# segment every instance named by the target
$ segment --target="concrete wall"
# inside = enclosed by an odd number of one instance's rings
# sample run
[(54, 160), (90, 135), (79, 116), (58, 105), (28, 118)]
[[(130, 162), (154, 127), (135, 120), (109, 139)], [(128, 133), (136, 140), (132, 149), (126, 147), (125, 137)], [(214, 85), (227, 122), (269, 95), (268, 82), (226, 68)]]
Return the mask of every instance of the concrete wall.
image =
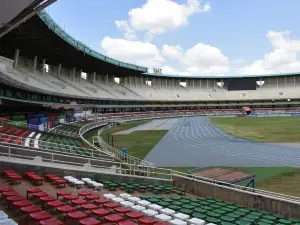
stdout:
[(287, 217), (292, 218), (300, 218), (300, 204), (297, 204), (282, 200), (273, 199), (269, 197), (262, 196), (258, 194), (239, 191), (229, 188), (218, 186), (212, 185), (209, 183), (201, 182), (191, 179), (180, 176), (173, 175), (173, 185), (185, 189), (189, 193), (193, 194), (197, 196), (212, 196), (210, 197), (221, 199), (225, 201), (245, 206), (245, 207), (254, 208), (260, 210), (267, 211)]
[(7, 162), (0, 162), (0, 171), (3, 171), (5, 169), (12, 169), (14, 170), (21, 175), (22, 174), (29, 171), (33, 171), (42, 176), (46, 173), (53, 173), (60, 177), (68, 176), (72, 176), (77, 178), (78, 179), (85, 177), (87, 177), (93, 179), (97, 179), (114, 180), (128, 182), (149, 183), (163, 185), (171, 185), (172, 181), (168, 180), (151, 178), (141, 177), (137, 177), (128, 175), (118, 174), (106, 174), (87, 172), (78, 171), (62, 169), (45, 167), (41, 166), (36, 166)]

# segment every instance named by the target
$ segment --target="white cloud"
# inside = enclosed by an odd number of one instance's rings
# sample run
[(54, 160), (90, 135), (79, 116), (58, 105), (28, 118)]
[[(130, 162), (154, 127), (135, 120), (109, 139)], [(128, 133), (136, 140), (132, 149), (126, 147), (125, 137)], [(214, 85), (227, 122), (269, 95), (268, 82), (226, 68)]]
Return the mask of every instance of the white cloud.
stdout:
[(180, 59), (182, 56), (182, 51), (183, 51), (180, 45), (173, 46), (165, 45), (167, 44), (163, 45), (162, 50), (162, 54), (167, 57), (173, 60), (178, 59)]
[(172, 67), (168, 66), (163, 66), (162, 69), (163, 74), (172, 75), (184, 75), (186, 76), (191, 75), (187, 72), (183, 72), (176, 69)]
[(170, 46), (165, 44), (162, 49), (162, 54), (166, 57), (172, 60), (176, 60), (178, 64), (179, 62), (185, 69), (183, 73), (173, 68), (165, 68), (166, 71), (170, 71), (169, 74), (175, 74), (173, 73), (188, 75), (201, 75), (205, 74), (214, 75), (222, 75), (228, 71), (229, 59), (221, 51), (221, 50), (215, 47), (201, 43), (198, 43), (189, 49), (184, 52), (180, 45)]
[(215, 47), (201, 43), (199, 43), (187, 50), (184, 56), (183, 61), (188, 67), (187, 72), (194, 75), (209, 74), (214, 74), (219, 75), (228, 72), (228, 68), (229, 60), (221, 51), (221, 50)]
[(101, 43), (101, 47), (106, 51), (107, 55), (113, 58), (126, 62), (136, 63), (136, 64), (145, 66), (150, 67), (160, 67), (164, 60), (160, 53), (159, 49), (154, 45), (150, 43), (146, 43), (138, 41), (132, 41), (121, 39), (117, 39), (109, 37), (105, 37)]
[(253, 62), (253, 63), (245, 67), (240, 69), (240, 73), (245, 74), (267, 74), (289, 72), (300, 72), (300, 62), (298, 58), (300, 51), (300, 40), (292, 40), (290, 37), (290, 31), (280, 32), (269, 31), (266, 36), (271, 43), (272, 47), (272, 51), (265, 54), (263, 58)]
[[(125, 36), (129, 36), (128, 33), (132, 35), (134, 30), (146, 31), (145, 38), (148, 41), (152, 40), (152, 37), (157, 34), (163, 33), (169, 30), (173, 30), (180, 27), (188, 24), (188, 18), (192, 15), (196, 13), (203, 12), (207, 12), (211, 10), (211, 6), (208, 2), (202, 6), (200, 4), (200, 0), (189, 0), (184, 4), (179, 4), (174, 1), (170, 0), (146, 0), (148, 1), (139, 8), (131, 9), (128, 13), (129, 17), (128, 19), (130, 26), (125, 20), (116, 21), (117, 27), (125, 31)], [(118, 25), (121, 21), (122, 26)], [(125, 21), (127, 25), (125, 27)]]
[(127, 40), (136, 40), (136, 34), (134, 30), (129, 26), (126, 20), (118, 20), (116, 21), (115, 22), (115, 23), (117, 27), (118, 28), (124, 31), (124, 38)]

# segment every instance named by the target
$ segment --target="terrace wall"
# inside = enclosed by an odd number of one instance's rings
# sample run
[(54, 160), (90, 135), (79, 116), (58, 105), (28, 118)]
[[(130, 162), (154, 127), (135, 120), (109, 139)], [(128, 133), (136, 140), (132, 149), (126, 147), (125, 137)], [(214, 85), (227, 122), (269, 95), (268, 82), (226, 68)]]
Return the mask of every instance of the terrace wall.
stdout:
[(128, 182), (149, 183), (163, 185), (171, 185), (173, 181), (163, 179), (155, 178), (140, 177), (123, 174), (109, 174), (89, 172), (87, 170), (86, 172), (80, 171), (70, 170), (62, 168), (55, 168), (39, 166), (28, 165), (19, 163), (5, 162), (0, 162), (0, 171), (2, 171), (6, 169), (12, 169), (16, 171), (17, 173), (22, 174), (29, 171), (33, 171), (42, 176), (46, 173), (53, 173), (60, 177), (68, 176), (72, 176), (78, 178), (82, 178), (86, 177), (91, 178), (96, 180), (97, 179), (114, 180)]
[(189, 193), (198, 196), (209, 196), (220, 199), (237, 204), (242, 205), (246, 207), (253, 208), (264, 211), (267, 211), (287, 217), (292, 218), (300, 218), (300, 204), (286, 200), (282, 199), (278, 199), (253, 193), (251, 193), (226, 187), (219, 185), (213, 185), (210, 183), (197, 180), (186, 177), (175, 175), (173, 175), (173, 185), (185, 189)]

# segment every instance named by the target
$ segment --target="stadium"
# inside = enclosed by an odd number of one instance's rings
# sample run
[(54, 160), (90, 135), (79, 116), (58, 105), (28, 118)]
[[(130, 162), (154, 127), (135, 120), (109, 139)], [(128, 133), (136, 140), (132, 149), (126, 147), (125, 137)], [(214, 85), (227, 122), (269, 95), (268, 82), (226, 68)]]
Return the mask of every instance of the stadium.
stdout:
[(66, 32), (45, 10), (53, 1), (30, 0), (17, 3), (5, 0), (0, 6), (0, 192), (0, 224), (28, 224), (55, 225), (70, 224), (93, 225), (107, 224), (130, 225), (183, 225), (192, 224), (201, 225), (300, 224), (299, 172), (300, 164), (300, 129), (298, 125), (300, 112), (300, 73), (288, 73), (257, 75), (191, 76), (163, 74), (159, 68), (152, 71), (146, 67), (120, 61), (95, 51)]

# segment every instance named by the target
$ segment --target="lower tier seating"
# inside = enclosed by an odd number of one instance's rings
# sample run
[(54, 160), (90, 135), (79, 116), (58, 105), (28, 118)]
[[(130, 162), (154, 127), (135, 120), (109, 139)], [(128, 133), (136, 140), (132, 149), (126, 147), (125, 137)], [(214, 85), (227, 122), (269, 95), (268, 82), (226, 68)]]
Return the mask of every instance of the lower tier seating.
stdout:
[[(300, 220), (296, 219), (289, 219), (271, 213), (245, 207), (218, 199), (214, 199), (210, 197), (199, 197), (188, 195), (174, 187), (166, 185), (144, 184), (136, 182), (123, 182), (116, 180), (109, 180), (100, 179), (105, 188), (96, 189), (89, 184), (94, 180), (90, 178), (76, 178), (72, 176), (65, 176), (63, 179), (54, 174), (49, 174), (39, 175), (32, 171), (24, 173), (24, 182), (9, 187), (5, 180), (6, 177), (0, 179), (0, 196), (6, 203), (0, 203), (0, 208), (4, 205), (8, 206), (9, 210), (5, 210), (8, 215), (12, 214), (17, 215), (16, 221), (18, 222), (25, 217), (26, 224), (34, 222), (41, 225), (52, 224), (60, 225), (65, 224), (97, 225), (104, 224), (135, 225), (185, 225), (189, 224), (202, 225), (262, 225), (272, 224), (300, 225)], [(42, 186), (37, 187), (31, 183), (32, 178), (37, 175), (46, 179), (45, 182), (40, 184)], [(67, 185), (63, 188), (57, 185), (55, 186), (57, 179), (65, 180)], [(6, 170), (2, 172), (5, 176), (8, 172), (15, 172), (10, 170)], [(134, 193), (128, 193), (127, 190), (134, 190)], [(94, 181), (100, 184), (100, 180)], [(79, 181), (81, 185), (77, 185)]]

